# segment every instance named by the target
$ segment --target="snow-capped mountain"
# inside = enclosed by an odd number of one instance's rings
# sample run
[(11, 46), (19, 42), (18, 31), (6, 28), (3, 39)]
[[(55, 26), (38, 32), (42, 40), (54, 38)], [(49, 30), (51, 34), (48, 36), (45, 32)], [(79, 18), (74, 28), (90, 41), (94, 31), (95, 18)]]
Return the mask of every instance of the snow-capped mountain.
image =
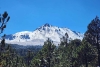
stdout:
[(44, 40), (45, 41), (49, 38), (50, 39), (56, 44), (60, 43), (60, 38), (62, 38), (65, 34), (66, 32), (68, 35), (70, 40), (71, 38), (72, 40), (75, 39), (81, 39), (81, 41), (84, 35), (78, 32), (73, 31), (67, 28), (62, 28), (55, 26), (50, 25), (47, 23), (45, 24), (42, 26), (38, 28), (34, 31), (26, 31), (18, 32), (14, 34), (8, 35), (6, 37), (6, 42), (9, 43), (13, 44), (26, 45), (43, 45), (44, 44)]

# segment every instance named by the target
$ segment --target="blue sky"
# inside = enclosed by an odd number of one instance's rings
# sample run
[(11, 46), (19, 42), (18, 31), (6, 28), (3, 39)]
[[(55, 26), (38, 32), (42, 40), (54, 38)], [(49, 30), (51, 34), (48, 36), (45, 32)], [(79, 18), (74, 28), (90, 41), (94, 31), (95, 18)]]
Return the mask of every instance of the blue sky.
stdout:
[(83, 33), (87, 30), (87, 26), (96, 15), (100, 17), (100, 0), (0, 0), (0, 13), (4, 13), (2, 12), (6, 11), (10, 14), (9, 15), (11, 18), (7, 25), (7, 27), (4, 31), (4, 33), (8, 34), (12, 34), (17, 32), (29, 30), (27, 31), (33, 31), (38, 27), (39, 27), (44, 24), (47, 23), (48, 23), (55, 26), (64, 27), (70, 28), (72, 30), (77, 31)]

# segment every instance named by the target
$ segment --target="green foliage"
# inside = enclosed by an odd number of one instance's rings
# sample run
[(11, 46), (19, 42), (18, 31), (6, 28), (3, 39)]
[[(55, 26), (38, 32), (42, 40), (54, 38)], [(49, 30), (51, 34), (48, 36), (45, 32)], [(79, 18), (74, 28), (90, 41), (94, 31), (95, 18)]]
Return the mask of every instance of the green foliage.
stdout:
[(100, 21), (98, 17), (96, 15), (96, 18), (92, 20), (90, 24), (88, 25), (88, 29), (85, 34), (85, 36), (83, 40), (85, 40), (85, 41), (90, 43), (93, 48), (94, 46), (97, 50), (98, 58), (98, 66), (100, 66), (100, 40), (99, 42), (100, 38)]
[(43, 47), (38, 53), (36, 57), (35, 55), (35, 57), (32, 61), (33, 64), (34, 62), (34, 65), (42, 67), (45, 66), (49, 66), (49, 67), (54, 65), (54, 60), (55, 54), (54, 56), (55, 52), (54, 52), (56, 48), (56, 47), (50, 39), (49, 39), (45, 42), (44, 43)]
[(6, 29), (6, 25), (10, 18), (10, 16), (8, 16), (8, 14), (5, 10), (4, 14), (1, 15), (0, 13), (0, 24), (1, 22), (0, 30), (2, 34), (3, 31), (5, 27)]

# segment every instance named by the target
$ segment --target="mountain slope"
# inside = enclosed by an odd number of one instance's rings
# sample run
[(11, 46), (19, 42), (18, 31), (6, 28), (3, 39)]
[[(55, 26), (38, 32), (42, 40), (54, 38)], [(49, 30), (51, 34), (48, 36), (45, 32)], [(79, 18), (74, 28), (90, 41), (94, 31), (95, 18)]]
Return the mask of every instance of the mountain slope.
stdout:
[(82, 41), (83, 36), (84, 35), (78, 32), (72, 31), (70, 29), (66, 28), (62, 28), (55, 26), (50, 25), (47, 23), (42, 26), (38, 28), (34, 31), (26, 31), (18, 32), (14, 34), (8, 35), (6, 37), (6, 42), (9, 43), (23, 45), (43, 45), (44, 41), (45, 41), (49, 38), (50, 39), (55, 43), (56, 43), (56, 44), (60, 42), (60, 38), (66, 34), (64, 33), (67, 33), (69, 37), (69, 39), (73, 39), (71, 40), (76, 39), (81, 39)]

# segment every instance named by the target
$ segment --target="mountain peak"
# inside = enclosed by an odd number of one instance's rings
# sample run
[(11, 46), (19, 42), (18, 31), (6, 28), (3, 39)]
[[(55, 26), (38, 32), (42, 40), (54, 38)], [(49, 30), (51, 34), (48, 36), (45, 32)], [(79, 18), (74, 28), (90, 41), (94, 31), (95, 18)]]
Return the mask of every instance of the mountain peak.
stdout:
[(48, 23), (46, 23), (42, 26), (48, 27), (52, 26)]
[(6, 38), (6, 42), (9, 43), (23, 45), (39, 45), (39, 44), (43, 45), (44, 43), (48, 38), (52, 40), (56, 45), (59, 43), (60, 43), (60, 39), (64, 36), (65, 36), (65, 33), (67, 33), (69, 37), (68, 38), (69, 40), (80, 39), (82, 40), (83, 38), (83, 34), (76, 32), (66, 28), (56, 27), (58, 26), (53, 26), (47, 23), (38, 28), (34, 31), (33, 32), (29, 31), (24, 31), (20, 32), (10, 35), (9, 34)]

